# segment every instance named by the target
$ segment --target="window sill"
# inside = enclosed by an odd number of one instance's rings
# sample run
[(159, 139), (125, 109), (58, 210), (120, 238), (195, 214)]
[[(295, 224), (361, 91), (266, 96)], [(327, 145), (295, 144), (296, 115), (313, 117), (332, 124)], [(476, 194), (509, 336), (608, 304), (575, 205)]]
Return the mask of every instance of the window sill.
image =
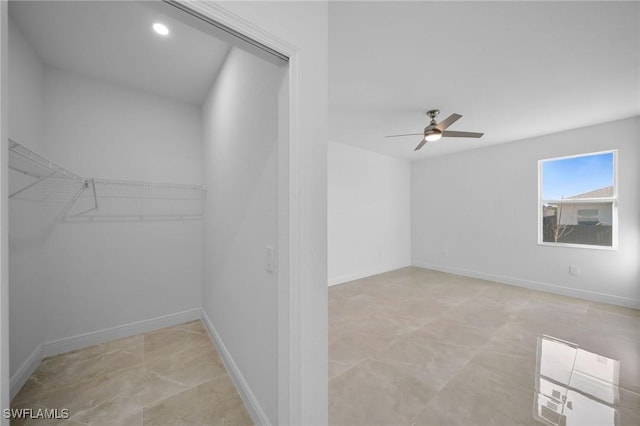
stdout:
[(538, 245), (542, 246), (557, 247), (573, 248), (593, 250), (616, 251), (618, 251), (618, 247), (614, 245), (615, 246), (609, 246), (587, 245), (577, 244), (563, 243), (541, 242), (539, 240)]

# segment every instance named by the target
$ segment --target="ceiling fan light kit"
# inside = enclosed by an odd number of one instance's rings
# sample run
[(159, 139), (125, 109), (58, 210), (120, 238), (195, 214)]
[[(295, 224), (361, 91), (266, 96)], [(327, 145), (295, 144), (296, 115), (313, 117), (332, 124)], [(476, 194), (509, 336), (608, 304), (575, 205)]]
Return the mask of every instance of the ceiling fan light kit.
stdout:
[(427, 116), (431, 118), (430, 122), (424, 130), (423, 133), (407, 134), (384, 136), (387, 137), (394, 137), (407, 136), (422, 135), (423, 138), (416, 147), (414, 151), (418, 151), (427, 142), (437, 141), (443, 137), (456, 137), (479, 138), (483, 136), (483, 133), (451, 131), (447, 131), (446, 129), (463, 116), (455, 113), (438, 123), (434, 118), (441, 112), (437, 109), (433, 109), (426, 112)]
[(428, 142), (436, 141), (442, 138), (442, 133), (443, 132), (438, 129), (435, 128), (430, 130), (425, 130), (424, 137), (424, 139)]

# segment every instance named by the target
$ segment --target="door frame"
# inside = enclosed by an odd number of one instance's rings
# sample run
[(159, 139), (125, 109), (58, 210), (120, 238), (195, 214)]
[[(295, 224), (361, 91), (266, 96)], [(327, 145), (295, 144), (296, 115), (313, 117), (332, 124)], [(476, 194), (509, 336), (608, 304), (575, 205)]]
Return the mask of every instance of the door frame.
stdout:
[(4, 409), (9, 408), (10, 398), (9, 333), (9, 286), (8, 267), (9, 259), (8, 218), (8, 135), (7, 127), (8, 119), (8, 96), (6, 92), (8, 88), (7, 80), (8, 66), (8, 2), (3, 0), (0, 4), (0, 142), (0, 269), (0, 406), (3, 412), (0, 416), (0, 425), (8, 426), (10, 421), (4, 417)]
[[(279, 136), (278, 147), (278, 237), (277, 257), (278, 285), (277, 293), (278, 317), (278, 424), (301, 424), (302, 412), (301, 398), (302, 390), (301, 347), (301, 311), (300, 272), (301, 226), (302, 204), (297, 192), (301, 182), (300, 167), (299, 77), (300, 67), (299, 48), (229, 11), (222, 6), (213, 2), (178, 0), (177, 2), (287, 57), (288, 61), (288, 94), (280, 93), (280, 104), (284, 95), (288, 104), (288, 115), (279, 114), (278, 132), (285, 130), (285, 137)], [(261, 424), (268, 424), (269, 420), (263, 414), (262, 418), (253, 419)], [(279, 105), (281, 113), (283, 105)]]

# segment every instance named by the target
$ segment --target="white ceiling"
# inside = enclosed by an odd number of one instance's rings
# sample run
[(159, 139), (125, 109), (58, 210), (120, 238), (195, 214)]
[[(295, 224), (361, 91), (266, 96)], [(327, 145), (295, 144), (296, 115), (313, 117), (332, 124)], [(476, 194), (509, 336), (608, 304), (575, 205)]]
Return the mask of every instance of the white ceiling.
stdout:
[[(9, 3), (10, 17), (18, 26), (45, 64), (183, 101), (200, 105), (206, 96), (229, 50), (230, 45), (173, 18), (146, 2), (116, 1), (13, 1)], [(153, 22), (162, 22), (170, 28), (171, 34), (164, 39), (151, 30)]]
[[(329, 7), (329, 134), (331, 140), (413, 160), (521, 139), (628, 117), (640, 114), (640, 2), (428, 2), (330, 2)], [(421, 132), (427, 123), (425, 111), (438, 107), (441, 120), (454, 112), (464, 115), (449, 130), (485, 132), (482, 139), (449, 138), (427, 144), (420, 152), (413, 152), (421, 136), (385, 139), (384, 135)]]

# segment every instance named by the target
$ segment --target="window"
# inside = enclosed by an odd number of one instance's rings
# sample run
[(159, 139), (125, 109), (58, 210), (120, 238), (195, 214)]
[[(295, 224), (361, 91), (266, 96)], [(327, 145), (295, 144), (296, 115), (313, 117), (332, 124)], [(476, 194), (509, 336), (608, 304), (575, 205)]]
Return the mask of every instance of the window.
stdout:
[(543, 245), (572, 246), (596, 248), (617, 248), (617, 205), (616, 160), (617, 150), (573, 156), (539, 160), (539, 223), (538, 242)]

